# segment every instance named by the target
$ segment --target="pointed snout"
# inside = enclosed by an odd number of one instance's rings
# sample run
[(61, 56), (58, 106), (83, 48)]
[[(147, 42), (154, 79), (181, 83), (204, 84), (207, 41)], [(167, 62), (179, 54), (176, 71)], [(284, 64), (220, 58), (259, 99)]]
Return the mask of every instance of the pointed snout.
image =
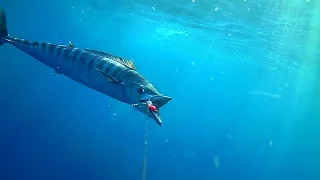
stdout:
[(166, 96), (158, 95), (156, 96), (152, 96), (154, 97), (150, 98), (150, 100), (154, 106), (155, 105), (158, 109), (159, 108), (163, 106), (168, 103), (168, 102), (172, 100), (172, 97)]

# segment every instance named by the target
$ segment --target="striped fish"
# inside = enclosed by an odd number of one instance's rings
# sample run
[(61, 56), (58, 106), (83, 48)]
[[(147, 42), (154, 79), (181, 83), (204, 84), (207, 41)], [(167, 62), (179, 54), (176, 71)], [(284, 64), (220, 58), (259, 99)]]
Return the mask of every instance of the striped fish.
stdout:
[(9, 36), (7, 29), (5, 13), (3, 9), (0, 9), (0, 46), (6, 43), (10, 44), (41, 62), (51, 68), (53, 68), (55, 73), (64, 75), (86, 86), (113, 98), (124, 103), (131, 105), (139, 111), (151, 118), (155, 120), (158, 125), (162, 126), (162, 119), (160, 115), (160, 108), (173, 98), (163, 95), (137, 71), (133, 61), (104, 52), (90, 49), (82, 49), (75, 47), (70, 41), (68, 45), (58, 45), (47, 43), (26, 40)]

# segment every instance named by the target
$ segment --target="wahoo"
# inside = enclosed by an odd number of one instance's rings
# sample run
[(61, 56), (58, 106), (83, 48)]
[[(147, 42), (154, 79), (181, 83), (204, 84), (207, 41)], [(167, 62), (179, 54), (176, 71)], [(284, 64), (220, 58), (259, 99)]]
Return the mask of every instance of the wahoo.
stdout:
[(64, 75), (88, 87), (113, 98), (124, 103), (131, 105), (139, 111), (145, 114), (150, 118), (154, 119), (160, 127), (162, 124), (162, 119), (160, 115), (160, 108), (173, 98), (162, 95), (159, 91), (140, 74), (137, 71), (133, 61), (104, 52), (90, 49), (82, 49), (75, 47), (69, 40), (69, 45), (57, 45), (49, 43), (30, 41), (13, 37), (8, 35), (5, 13), (4, 9), (0, 9), (0, 46), (6, 43), (10, 44), (46, 65), (51, 68), (53, 68), (55, 73)]

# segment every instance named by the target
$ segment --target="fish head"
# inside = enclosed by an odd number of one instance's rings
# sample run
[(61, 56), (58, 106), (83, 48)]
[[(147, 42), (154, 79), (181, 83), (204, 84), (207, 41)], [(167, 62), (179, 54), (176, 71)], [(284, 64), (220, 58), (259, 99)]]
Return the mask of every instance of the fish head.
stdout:
[(134, 83), (134, 85), (132, 89), (131, 90), (131, 97), (135, 99), (134, 103), (132, 104), (134, 108), (146, 115), (150, 118), (154, 120), (159, 126), (162, 126), (162, 120), (160, 112), (160, 107), (161, 107), (168, 103), (173, 98), (166, 96), (162, 95), (153, 85), (145, 80), (138, 83)]
[(162, 126), (162, 118), (160, 112), (160, 107), (164, 105), (172, 99), (171, 97), (160, 95), (154, 95), (156, 96), (152, 96), (147, 99), (142, 99), (137, 103), (132, 105), (137, 109), (137, 110), (143, 113), (153, 120), (160, 126)]

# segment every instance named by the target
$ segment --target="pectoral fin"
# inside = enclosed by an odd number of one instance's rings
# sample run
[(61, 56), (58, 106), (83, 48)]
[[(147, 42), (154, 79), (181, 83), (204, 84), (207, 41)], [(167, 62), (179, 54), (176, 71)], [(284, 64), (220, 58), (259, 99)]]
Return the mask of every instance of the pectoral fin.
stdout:
[(122, 84), (124, 83), (120, 81), (104, 72), (96, 68), (95, 70), (103, 77), (107, 79), (108, 81), (120, 84)]
[(58, 75), (62, 73), (60, 71), (58, 66), (55, 70), (54, 68), (54, 72), (53, 70), (52, 75)]
[(52, 75), (59, 75), (61, 73), (56, 72), (58, 71), (54, 71), (53, 70)]

